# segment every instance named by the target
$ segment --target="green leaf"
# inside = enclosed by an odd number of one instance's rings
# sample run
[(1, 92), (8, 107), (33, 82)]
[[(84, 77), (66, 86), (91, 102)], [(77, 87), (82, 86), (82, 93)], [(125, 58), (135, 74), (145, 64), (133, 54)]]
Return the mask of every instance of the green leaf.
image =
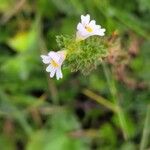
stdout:
[(3, 64), (1, 68), (1, 69), (4, 73), (15, 77), (16, 76), (18, 76), (20, 79), (25, 80), (27, 79), (29, 75), (29, 71), (27, 66), (25, 57), (21, 56), (17, 56), (17, 57), (12, 58), (7, 61), (4, 63)]
[(34, 49), (37, 49), (38, 42), (37, 37), (38, 39), (38, 31), (37, 33), (36, 28), (34, 25), (33, 28), (31, 30), (24, 32), (26, 31), (22, 32), (19, 32), (13, 37), (8, 40), (8, 45), (13, 49), (18, 52), (21, 52), (30, 51)]
[(0, 135), (0, 148), (3, 150), (16, 150), (14, 140), (13, 142), (13, 138), (12, 140), (11, 138), (4, 135)]
[(116, 133), (115, 133), (113, 128), (109, 123), (105, 123), (104, 126), (103, 124), (99, 131), (101, 139), (101, 142), (105, 143), (103, 144), (105, 145), (110, 144), (108, 145), (112, 145), (111, 146), (116, 144), (117, 140)]
[(128, 142), (124, 143), (121, 147), (121, 150), (137, 150), (137, 148), (134, 143)]
[(1, 0), (0, 3), (0, 13), (1, 11), (4, 12), (8, 11), (9, 8), (10, 10), (10, 6), (15, 2), (12, 0)]
[(57, 130), (41, 130), (33, 135), (29, 141), (29, 144), (28, 142), (26, 150), (71, 150), (69, 149), (76, 150), (88, 150), (87, 146), (85, 144), (81, 139), (77, 139), (70, 137), (69, 136), (67, 133), (62, 133)]

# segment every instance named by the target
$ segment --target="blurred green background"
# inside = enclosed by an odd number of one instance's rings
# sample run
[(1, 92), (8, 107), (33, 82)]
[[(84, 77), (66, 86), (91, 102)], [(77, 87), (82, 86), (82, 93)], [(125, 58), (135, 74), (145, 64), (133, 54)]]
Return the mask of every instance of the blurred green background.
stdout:
[[(149, 0), (50, 0), (0, 0), (0, 149), (3, 150), (99, 150), (146, 150), (150, 149), (150, 94), (149, 90), (150, 82), (150, 2)], [(77, 24), (80, 20), (80, 14), (88, 14), (102, 26), (106, 28), (106, 36), (110, 36), (117, 32), (119, 41), (112, 48), (112, 57), (120, 57), (120, 62), (107, 63), (100, 66), (88, 76), (84, 76), (79, 73), (72, 73), (67, 69), (63, 69), (64, 77), (62, 80), (50, 79), (48, 75), (45, 71), (45, 67), (41, 61), (40, 55), (45, 54), (51, 50), (58, 50), (55, 38), (56, 35), (75, 34)], [(121, 57), (114, 54), (115, 49), (121, 52)]]

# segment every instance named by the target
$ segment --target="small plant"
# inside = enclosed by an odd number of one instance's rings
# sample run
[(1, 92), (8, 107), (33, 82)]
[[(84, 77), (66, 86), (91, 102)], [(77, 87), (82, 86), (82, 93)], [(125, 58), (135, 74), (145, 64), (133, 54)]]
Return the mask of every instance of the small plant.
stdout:
[(88, 74), (99, 65), (103, 58), (107, 56), (108, 52), (107, 47), (105, 40), (99, 37), (105, 35), (105, 29), (101, 28), (101, 26), (100, 25), (96, 25), (96, 21), (94, 20), (90, 20), (90, 15), (88, 14), (85, 16), (81, 15), (81, 21), (77, 26), (76, 36), (67, 36), (61, 35), (56, 37), (56, 39), (58, 46), (61, 50), (57, 52), (52, 51), (47, 54), (49, 55), (41, 55), (43, 63), (48, 64), (49, 64), (47, 68), (46, 69), (47, 72), (50, 72), (50, 77), (52, 78), (56, 73), (56, 76), (57, 80), (63, 77), (63, 75), (61, 71), (61, 66), (64, 65), (64, 66), (69, 68), (73, 72), (79, 71), (84, 74)]

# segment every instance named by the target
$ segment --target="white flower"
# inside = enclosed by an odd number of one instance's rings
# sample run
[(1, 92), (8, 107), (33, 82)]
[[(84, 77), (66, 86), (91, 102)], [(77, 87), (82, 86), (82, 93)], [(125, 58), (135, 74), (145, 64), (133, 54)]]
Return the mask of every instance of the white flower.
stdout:
[(56, 75), (57, 80), (60, 80), (58, 79), (63, 77), (61, 69), (62, 64), (65, 59), (66, 55), (66, 51), (60, 51), (56, 52), (52, 51), (47, 54), (49, 55), (41, 55), (41, 56), (43, 63), (48, 64), (49, 64), (47, 68), (46, 69), (47, 72), (50, 72), (50, 76), (51, 78), (54, 77), (55, 73)]
[(104, 36), (105, 29), (103, 27), (102, 29), (100, 25), (96, 25), (96, 21), (95, 20), (91, 20), (90, 22), (90, 15), (88, 14), (85, 16), (81, 15), (81, 21), (82, 22), (78, 23), (77, 27), (77, 31), (76, 36), (77, 40), (83, 40), (91, 36), (96, 35), (100, 36)]

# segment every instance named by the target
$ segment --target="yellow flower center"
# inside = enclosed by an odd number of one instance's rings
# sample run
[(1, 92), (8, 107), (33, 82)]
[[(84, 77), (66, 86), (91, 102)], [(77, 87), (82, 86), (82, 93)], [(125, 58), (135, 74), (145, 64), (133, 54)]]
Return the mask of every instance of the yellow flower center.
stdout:
[(53, 60), (51, 60), (51, 65), (54, 67), (58, 67), (60, 65), (57, 63)]
[(88, 32), (92, 32), (93, 30), (91, 27), (87, 26), (85, 26), (85, 28)]

